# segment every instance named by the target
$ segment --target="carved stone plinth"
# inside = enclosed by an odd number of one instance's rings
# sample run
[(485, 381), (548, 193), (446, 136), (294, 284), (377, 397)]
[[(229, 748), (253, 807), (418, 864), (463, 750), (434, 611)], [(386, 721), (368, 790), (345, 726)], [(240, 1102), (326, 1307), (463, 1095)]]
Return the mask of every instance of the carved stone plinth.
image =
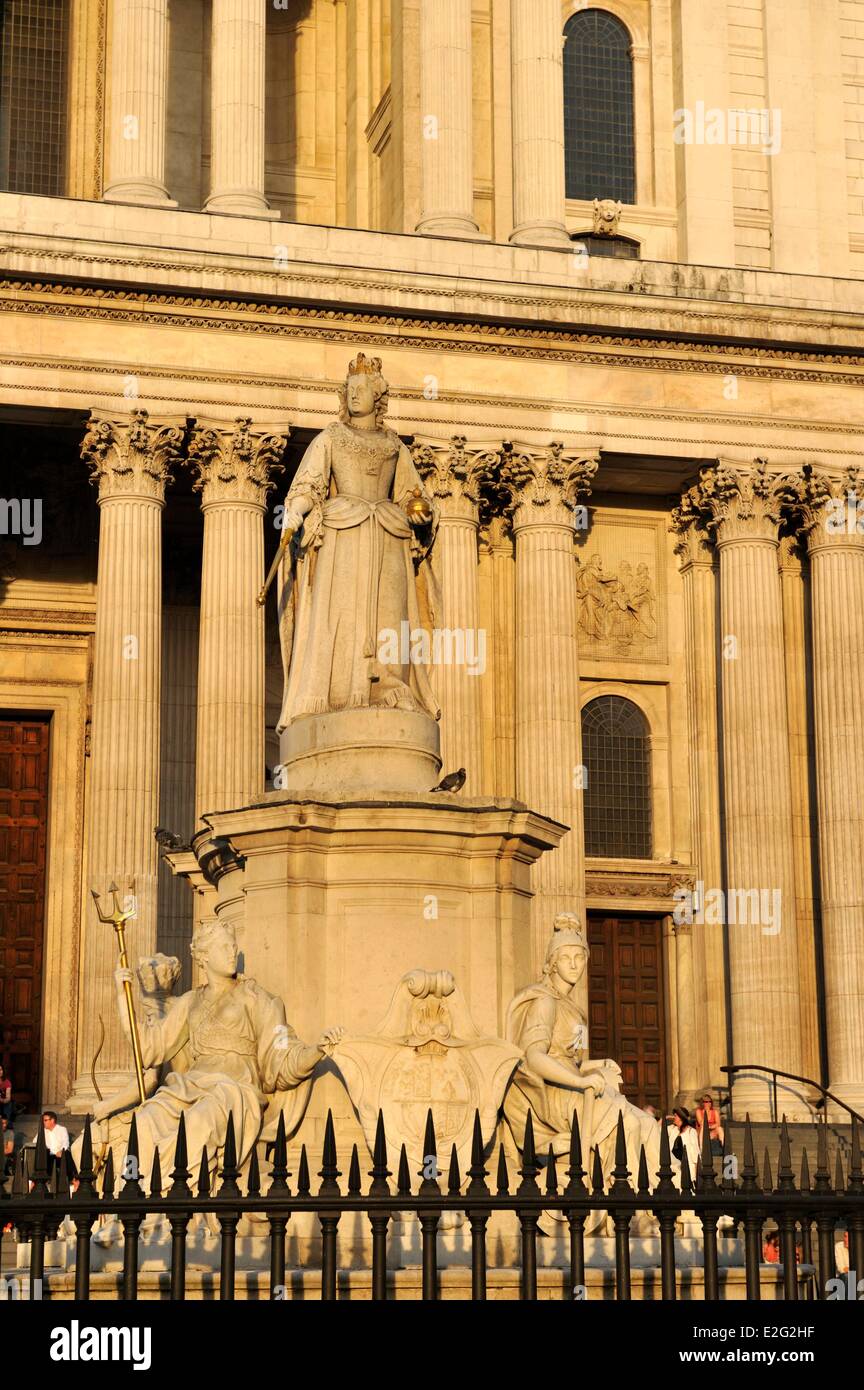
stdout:
[[(508, 1000), (531, 975), (531, 866), (564, 836), (564, 828), (512, 801), (408, 793), (385, 800), (296, 800), (271, 792), (256, 805), (209, 815), (211, 829), (196, 836), (192, 847), (213, 882), (212, 911), (236, 923), (243, 970), (285, 1001), (288, 1017), (301, 1036), (316, 1036), (325, 1020), (343, 1025), (354, 1038), (371, 1035), (386, 1012), (398, 979), (412, 969), (451, 970), (470, 1001), (471, 1017), (484, 1038), (503, 1038)], [(328, 1107), (332, 1109), (344, 1142), (364, 1143), (349, 1097), (335, 1072), (317, 1084), (298, 1138), (317, 1152)]]
[(300, 794), (340, 796), (426, 792), (436, 784), (441, 766), (438, 725), (426, 713), (415, 711), (365, 709), (338, 711), (296, 719), (280, 736), (279, 790)]

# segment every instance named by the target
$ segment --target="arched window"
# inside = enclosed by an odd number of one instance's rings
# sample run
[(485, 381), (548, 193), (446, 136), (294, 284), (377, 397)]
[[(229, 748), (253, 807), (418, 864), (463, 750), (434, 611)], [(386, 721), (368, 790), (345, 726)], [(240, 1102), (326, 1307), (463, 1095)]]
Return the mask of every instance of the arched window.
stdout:
[(633, 702), (617, 695), (605, 695), (590, 701), (582, 712), (582, 755), (587, 774), (584, 803), (585, 851), (588, 856), (618, 858), (650, 858), (652, 852), (651, 831), (651, 779), (649, 731), (645, 717)]
[(566, 197), (576, 199), (611, 198), (630, 204), (636, 203), (633, 81), (630, 34), (624, 24), (606, 11), (593, 9), (577, 12), (567, 22), (564, 31), (564, 93)]

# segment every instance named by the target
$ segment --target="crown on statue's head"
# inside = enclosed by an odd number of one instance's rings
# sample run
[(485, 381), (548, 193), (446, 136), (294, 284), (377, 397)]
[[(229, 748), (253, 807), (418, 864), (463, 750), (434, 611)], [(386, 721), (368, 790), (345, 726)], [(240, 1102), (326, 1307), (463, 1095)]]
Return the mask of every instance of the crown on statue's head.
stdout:
[(348, 376), (352, 376), (362, 374), (380, 374), (382, 367), (381, 357), (367, 358), (362, 351), (357, 354), (355, 359), (349, 363), (348, 372)]

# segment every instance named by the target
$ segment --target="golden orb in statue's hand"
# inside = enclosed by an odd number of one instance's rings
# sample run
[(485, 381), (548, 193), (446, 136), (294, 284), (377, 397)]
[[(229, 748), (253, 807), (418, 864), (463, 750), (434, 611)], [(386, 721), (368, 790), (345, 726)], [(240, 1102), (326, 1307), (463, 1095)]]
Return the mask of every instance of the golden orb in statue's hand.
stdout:
[(432, 512), (428, 502), (419, 492), (415, 492), (407, 501), (405, 505), (405, 510), (411, 525), (416, 526), (426, 524), (431, 520)]

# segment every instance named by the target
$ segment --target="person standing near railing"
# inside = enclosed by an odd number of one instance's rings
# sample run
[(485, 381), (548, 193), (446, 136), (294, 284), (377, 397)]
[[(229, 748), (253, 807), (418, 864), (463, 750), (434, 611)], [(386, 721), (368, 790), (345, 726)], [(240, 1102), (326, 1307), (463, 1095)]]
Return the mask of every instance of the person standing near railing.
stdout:
[(704, 1122), (708, 1123), (712, 1155), (722, 1155), (723, 1151), (724, 1133), (718, 1112), (714, 1105), (713, 1097), (709, 1092), (701, 1097), (695, 1111), (697, 1132), (701, 1151)]

